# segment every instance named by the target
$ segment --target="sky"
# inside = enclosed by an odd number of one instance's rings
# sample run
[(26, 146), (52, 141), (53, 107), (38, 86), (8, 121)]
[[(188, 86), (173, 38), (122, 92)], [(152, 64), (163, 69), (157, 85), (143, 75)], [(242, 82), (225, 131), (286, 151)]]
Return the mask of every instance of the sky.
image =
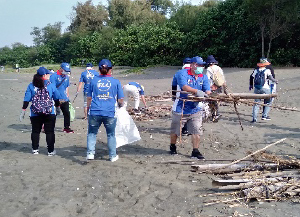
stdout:
[[(19, 42), (28, 46), (33, 46), (32, 36), (30, 34), (32, 27), (44, 28), (48, 24), (53, 24), (60, 21), (64, 23), (63, 29), (65, 29), (70, 25), (70, 21), (69, 17), (72, 12), (72, 7), (76, 5), (78, 1), (79, 2), (85, 2), (85, 0), (0, 0), (0, 47), (9, 46), (16, 42)], [(183, 2), (189, 2), (194, 5), (198, 5), (202, 0), (183, 0)], [(107, 0), (93, 0), (94, 5), (97, 5), (100, 1), (103, 5), (107, 5)]]

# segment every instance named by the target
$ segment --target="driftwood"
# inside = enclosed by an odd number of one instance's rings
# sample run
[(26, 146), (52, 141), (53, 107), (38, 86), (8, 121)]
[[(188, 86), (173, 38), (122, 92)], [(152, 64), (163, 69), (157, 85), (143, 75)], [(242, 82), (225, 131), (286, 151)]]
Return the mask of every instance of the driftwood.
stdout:
[(228, 164), (214, 164), (196, 165), (192, 165), (190, 166), (198, 172), (207, 173), (220, 174), (236, 172), (244, 171), (263, 170), (275, 170), (278, 168), (278, 164), (273, 164), (275, 163), (271, 164), (232, 164), (234, 165)]

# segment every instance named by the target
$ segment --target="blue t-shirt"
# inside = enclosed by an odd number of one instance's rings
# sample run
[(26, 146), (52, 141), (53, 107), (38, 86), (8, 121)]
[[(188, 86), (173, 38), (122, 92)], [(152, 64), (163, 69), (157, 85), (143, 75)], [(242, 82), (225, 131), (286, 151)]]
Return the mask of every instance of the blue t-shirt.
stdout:
[(142, 87), (139, 83), (135, 82), (130, 82), (127, 84), (132, 85), (133, 85), (137, 87), (140, 95), (144, 95), (144, 91)]
[[(51, 98), (54, 100), (58, 100), (60, 97), (60, 95), (55, 85), (49, 82), (49, 80), (45, 80), (44, 83), (45, 86), (49, 93), (50, 98)], [(26, 93), (25, 91), (24, 101), (29, 102), (31, 102), (38, 89), (38, 88), (33, 85), (33, 83), (30, 83), (27, 88)], [(31, 117), (36, 116), (38, 116), (38, 114), (33, 113), (31, 107), (30, 108), (30, 115)], [(53, 103), (52, 110), (51, 114), (55, 114), (54, 104)]]
[[(62, 100), (69, 101), (66, 90), (69, 86), (69, 76), (65, 75), (52, 74), (50, 77), (50, 81), (57, 87), (59, 85), (60, 85), (57, 89), (60, 94), (60, 98), (58, 99)], [(65, 79), (61, 85), (60, 84), (64, 78), (66, 78)]]
[[(184, 69), (180, 70), (175, 74), (173, 78), (172, 85), (177, 85), (177, 89), (181, 91), (183, 86), (187, 85), (195, 89), (201, 90), (205, 92), (210, 90), (210, 83), (207, 76), (202, 74), (198, 76), (197, 81), (194, 75), (188, 73), (188, 69)], [(196, 113), (201, 110), (201, 108), (197, 106), (199, 102), (196, 102), (186, 101), (184, 106), (183, 113), (184, 114), (192, 114)], [(173, 110), (177, 113), (181, 113), (182, 111), (183, 101), (179, 99), (176, 99), (173, 106)], [(186, 94), (180, 93), (179, 97), (183, 99), (187, 99), (188, 94)]]
[(87, 95), (87, 97), (92, 97), (92, 100), (89, 112), (90, 115), (104, 116), (109, 117), (114, 117), (115, 115), (115, 111), (118, 99), (124, 98), (123, 90), (120, 81), (110, 76), (99, 75), (99, 76), (94, 77), (94, 78), (91, 82), (88, 88)]
[(81, 73), (81, 76), (79, 82), (84, 82), (84, 85), (83, 92), (87, 92), (89, 84), (90, 84), (91, 80), (94, 80), (92, 79), (96, 76), (99, 76), (99, 73), (97, 71), (93, 70), (85, 70), (85, 71)]

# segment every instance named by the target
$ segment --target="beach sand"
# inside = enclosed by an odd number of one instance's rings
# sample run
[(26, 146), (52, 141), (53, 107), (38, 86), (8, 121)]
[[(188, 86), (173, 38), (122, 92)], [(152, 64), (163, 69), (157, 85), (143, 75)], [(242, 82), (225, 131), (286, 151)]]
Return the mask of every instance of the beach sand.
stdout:
[[(221, 203), (210, 206), (204, 204), (212, 199), (228, 200), (233, 198), (223, 196), (201, 197), (206, 194), (219, 192), (211, 183), (213, 175), (192, 172), (190, 165), (166, 163), (172, 161), (191, 161), (190, 156), (192, 149), (190, 137), (183, 137), (182, 143), (178, 145), (178, 156), (169, 156), (169, 130), (171, 122), (170, 115), (149, 121), (136, 121), (142, 139), (135, 143), (118, 148), (119, 160), (113, 163), (108, 160), (105, 129), (101, 126), (97, 142), (95, 160), (87, 163), (85, 159), (86, 149), (87, 121), (83, 120), (83, 98), (81, 92), (73, 105), (76, 110), (76, 119), (71, 124), (74, 134), (63, 134), (63, 116), (58, 116), (55, 129), (56, 139), (55, 148), (58, 154), (52, 158), (47, 156), (45, 134), (41, 134), (39, 155), (31, 155), (31, 127), (28, 108), (24, 122), (18, 122), (25, 91), (34, 74), (1, 73), (0, 78), (1, 91), (0, 96), (1, 103), (0, 130), (0, 216), (24, 217), (67, 217), (80, 216), (84, 217), (95, 216), (111, 217), (118, 216), (142, 217), (147, 216), (175, 217), (198, 216), (299, 216), (300, 204), (291, 201), (277, 202), (252, 202), (248, 204), (236, 202), (235, 207)], [(242, 158), (250, 151), (255, 151), (283, 138), (288, 138), (284, 142), (271, 147), (268, 151), (274, 154), (300, 156), (300, 149), (299, 145), (300, 133), (299, 125), (300, 113), (275, 109), (270, 111), (271, 121), (259, 120), (255, 125), (251, 124), (252, 106), (238, 105), (238, 109), (244, 129), (242, 132), (236, 113), (232, 105), (228, 104), (220, 107), (222, 117), (218, 123), (204, 123), (204, 134), (201, 139), (200, 152), (205, 156), (206, 161), (193, 161), (197, 164), (225, 163)], [(118, 78), (123, 85), (130, 81), (136, 81), (144, 85), (146, 95), (158, 95), (171, 89), (172, 78), (179, 67), (162, 66), (146, 69), (144, 74), (121, 74), (122, 69), (114, 69), (114, 77)], [(276, 77), (279, 81), (277, 91), (279, 96), (273, 104), (300, 108), (300, 68), (275, 68)], [(223, 68), (230, 90), (235, 93), (248, 92), (249, 77), (253, 69)], [(71, 101), (73, 100), (82, 68), (76, 68), (72, 70), (70, 91)], [(167, 104), (171, 106), (170, 102), (149, 102), (148, 105)]]

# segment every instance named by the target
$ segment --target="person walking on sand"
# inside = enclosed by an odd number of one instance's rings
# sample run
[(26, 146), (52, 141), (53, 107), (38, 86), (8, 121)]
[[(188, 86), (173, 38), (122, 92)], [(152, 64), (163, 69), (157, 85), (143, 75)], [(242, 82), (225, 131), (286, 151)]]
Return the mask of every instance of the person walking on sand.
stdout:
[[(191, 134), (193, 150), (191, 156), (193, 158), (204, 159), (203, 155), (199, 152), (200, 137), (203, 133), (202, 124), (202, 114), (201, 107), (198, 106), (198, 102), (187, 101), (183, 102), (183, 99), (188, 99), (188, 94), (180, 93), (179, 98), (176, 99), (173, 106), (172, 118), (170, 140), (170, 154), (172, 155), (177, 154), (176, 142), (181, 130), (182, 126), (187, 122), (187, 131)], [(210, 88), (210, 84), (208, 79), (206, 75), (203, 75), (203, 72), (205, 63), (202, 58), (197, 56), (191, 59), (190, 69), (183, 69), (177, 72), (175, 75), (178, 85), (181, 91), (189, 92), (199, 97), (207, 97), (211, 93)]]
[(55, 111), (53, 101), (53, 99), (55, 103), (55, 107), (59, 105), (59, 93), (56, 88), (54, 84), (49, 81), (50, 75), (50, 71), (43, 67), (40, 67), (37, 72), (33, 77), (33, 81), (28, 86), (25, 95), (22, 109), (20, 115), (20, 120), (21, 122), (24, 118), (29, 102), (33, 102), (30, 108), (30, 117), (32, 128), (31, 138), (32, 144), (32, 154), (39, 154), (39, 146), (40, 134), (43, 124), (44, 126), (44, 130), (46, 135), (46, 139), (48, 151), (48, 156), (52, 156), (55, 155), (54, 145), (55, 141), (55, 136), (54, 131), (56, 119)]
[[(60, 105), (57, 110), (58, 112), (60, 107), (64, 117), (64, 127), (63, 132), (68, 133), (74, 133), (74, 132), (70, 127), (70, 120), (69, 101), (69, 84), (70, 86), (69, 79), (69, 75), (71, 71), (69, 63), (62, 63), (60, 68), (57, 72), (56, 74), (52, 74), (50, 78), (51, 83), (55, 85), (58, 90), (60, 94)], [(58, 114), (59, 116), (59, 111)]]
[[(213, 55), (209, 55), (207, 58), (206, 62), (207, 66), (207, 72), (206, 74), (210, 82), (211, 88), (212, 93), (221, 93), (223, 92), (223, 88), (225, 88), (225, 78), (224, 73), (221, 67), (217, 66), (218, 62), (214, 57)], [(212, 119), (213, 122), (217, 122), (220, 117), (219, 110), (219, 103), (216, 101), (212, 102), (210, 102), (209, 105), (211, 109)]]
[(112, 71), (112, 64), (110, 60), (106, 59), (102, 59), (99, 63), (99, 67), (100, 75), (95, 77), (91, 82), (88, 88), (87, 93), (87, 106), (89, 115), (88, 118), (88, 124), (87, 147), (87, 160), (92, 160), (94, 159), (97, 134), (100, 126), (103, 123), (106, 129), (107, 139), (107, 144), (109, 151), (109, 160), (112, 162), (117, 161), (119, 158), (116, 151), (116, 142), (115, 131), (117, 119), (115, 117), (116, 105), (122, 108), (123, 104), (123, 100), (124, 96), (121, 84), (117, 79), (111, 77)]
[[(269, 80), (277, 84), (278, 82), (272, 75), (271, 70), (266, 68), (266, 66), (270, 64), (266, 58), (261, 58), (259, 63), (257, 63), (258, 69), (254, 69), (253, 73), (250, 76), (249, 87), (249, 91), (253, 89), (253, 85), (254, 87), (254, 93), (257, 94), (271, 94), (271, 90), (268, 81)], [(253, 105), (252, 118), (252, 123), (256, 123), (257, 122), (257, 118), (259, 107), (259, 105), (255, 104)], [(262, 115), (262, 120), (271, 120), (271, 119), (268, 115), (270, 108), (269, 106), (265, 106), (265, 108)], [(270, 105), (271, 101), (270, 97), (269, 99), (264, 99), (264, 104)], [(262, 100), (260, 99), (255, 99), (255, 102), (259, 102)]]
[(84, 105), (84, 120), (87, 120), (87, 93), (88, 87), (90, 84), (90, 83), (94, 78), (94, 77), (99, 75), (99, 73), (93, 69), (93, 65), (92, 63), (88, 63), (86, 66), (86, 70), (85, 71), (81, 73), (81, 78), (80, 76), (79, 83), (77, 89), (77, 91), (75, 96), (76, 98), (81, 88), (83, 83), (84, 83), (83, 91)]
[(16, 72), (20, 72), (20, 69), (19, 64), (17, 64), (15, 65), (16, 69)]
[(128, 104), (129, 96), (132, 95), (134, 99), (134, 110), (135, 114), (140, 114), (141, 112), (139, 111), (140, 97), (145, 107), (146, 108), (147, 108), (146, 99), (145, 101), (144, 92), (144, 86), (140, 84), (137, 82), (129, 82), (128, 84), (124, 85), (123, 89), (124, 93), (124, 107), (126, 108)]

